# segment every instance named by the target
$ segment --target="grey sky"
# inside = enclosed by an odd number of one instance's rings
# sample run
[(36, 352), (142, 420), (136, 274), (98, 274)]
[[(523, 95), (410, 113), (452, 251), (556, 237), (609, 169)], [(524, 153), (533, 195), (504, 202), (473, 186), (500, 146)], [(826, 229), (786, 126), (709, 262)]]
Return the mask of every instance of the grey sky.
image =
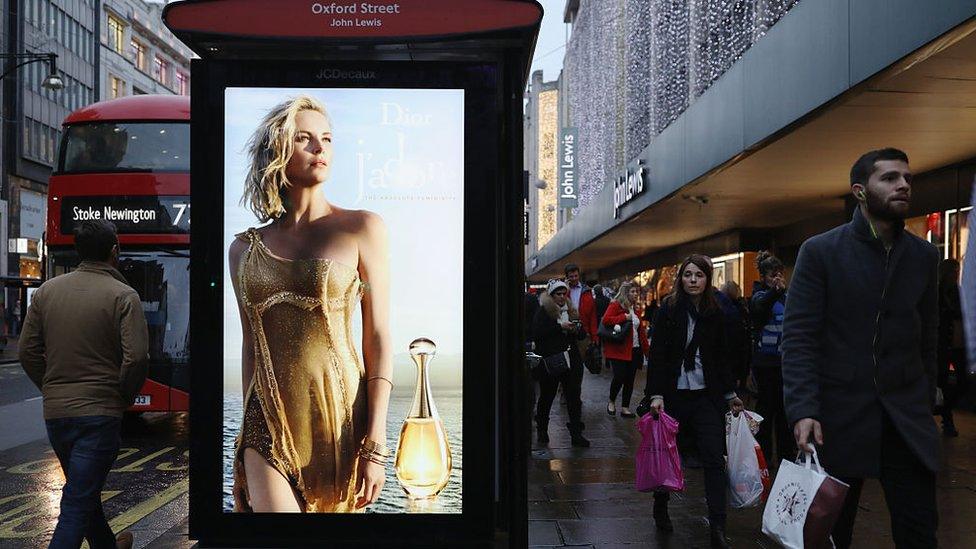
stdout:
[(546, 82), (557, 78), (561, 69), (565, 50), (566, 35), (568, 27), (563, 21), (563, 11), (567, 0), (539, 0), (545, 11), (532, 62), (532, 71), (544, 70), (543, 78)]

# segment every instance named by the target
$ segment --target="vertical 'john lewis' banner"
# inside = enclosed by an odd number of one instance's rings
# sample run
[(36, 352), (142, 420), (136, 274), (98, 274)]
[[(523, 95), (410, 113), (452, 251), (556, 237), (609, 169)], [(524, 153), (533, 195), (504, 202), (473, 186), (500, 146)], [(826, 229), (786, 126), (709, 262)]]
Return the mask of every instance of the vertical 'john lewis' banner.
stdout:
[(558, 155), (557, 155), (559, 170), (559, 197), (558, 204), (559, 208), (578, 208), (578, 193), (579, 185), (577, 179), (577, 156), (578, 134), (576, 127), (564, 127), (561, 132)]

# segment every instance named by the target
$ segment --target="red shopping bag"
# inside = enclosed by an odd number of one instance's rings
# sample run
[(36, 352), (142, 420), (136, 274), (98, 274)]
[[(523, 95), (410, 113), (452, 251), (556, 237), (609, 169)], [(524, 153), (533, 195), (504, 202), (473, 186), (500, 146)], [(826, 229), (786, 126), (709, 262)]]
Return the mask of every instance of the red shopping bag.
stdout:
[(764, 504), (766, 502), (770, 493), (772, 485), (772, 481), (766, 461), (761, 447), (760, 447), (758, 443), (754, 447), (762, 477), (763, 491), (761, 500)]
[(679, 424), (677, 420), (662, 412), (656, 417), (651, 413), (646, 414), (638, 420), (637, 427), (643, 437), (636, 455), (636, 489), (643, 492), (652, 491), (683, 491), (684, 481), (676, 440)]

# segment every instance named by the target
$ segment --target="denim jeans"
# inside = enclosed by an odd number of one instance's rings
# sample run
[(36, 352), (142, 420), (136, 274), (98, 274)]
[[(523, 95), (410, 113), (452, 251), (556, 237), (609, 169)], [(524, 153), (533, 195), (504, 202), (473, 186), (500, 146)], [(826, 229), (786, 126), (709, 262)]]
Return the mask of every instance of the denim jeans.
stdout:
[(84, 416), (52, 419), (45, 421), (50, 442), (59, 460), (66, 479), (60, 504), (60, 515), (49, 547), (53, 549), (77, 549), (85, 538), (92, 549), (116, 548), (115, 537), (104, 516), (101, 501), (102, 488), (119, 451), (121, 418), (108, 416)]

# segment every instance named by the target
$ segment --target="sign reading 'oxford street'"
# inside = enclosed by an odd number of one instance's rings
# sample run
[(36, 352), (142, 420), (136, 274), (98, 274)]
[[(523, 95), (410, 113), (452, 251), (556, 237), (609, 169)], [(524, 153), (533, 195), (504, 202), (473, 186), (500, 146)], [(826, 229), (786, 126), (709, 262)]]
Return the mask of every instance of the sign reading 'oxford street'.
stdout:
[(647, 171), (643, 164), (639, 159), (636, 166), (628, 168), (625, 175), (620, 176), (614, 184), (613, 201), (614, 199), (613, 218), (616, 219), (619, 215), (619, 209), (643, 193), (647, 186)]
[(577, 127), (563, 127), (561, 135), (561, 148), (559, 156), (559, 208), (578, 208), (578, 185), (576, 176), (577, 132)]

